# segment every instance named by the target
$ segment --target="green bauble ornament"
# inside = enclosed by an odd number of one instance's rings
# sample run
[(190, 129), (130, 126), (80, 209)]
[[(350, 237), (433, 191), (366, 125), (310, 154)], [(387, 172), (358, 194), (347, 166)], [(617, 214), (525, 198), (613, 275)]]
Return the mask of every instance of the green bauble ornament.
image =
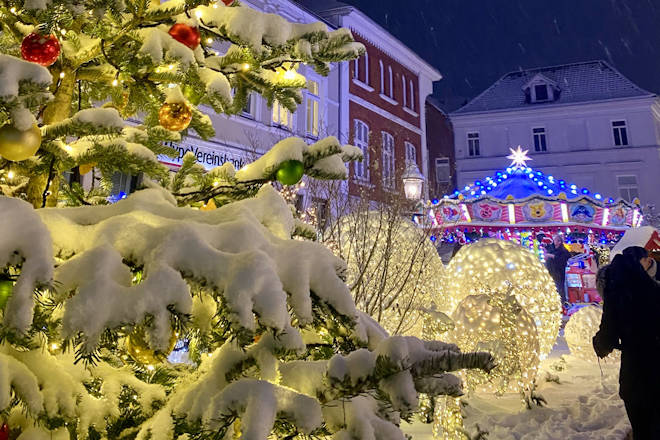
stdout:
[(12, 161), (22, 161), (34, 155), (38, 150), (41, 144), (41, 131), (35, 123), (30, 129), (23, 131), (17, 129), (13, 126), (8, 124), (0, 128), (0, 156)]
[(304, 173), (304, 167), (303, 163), (297, 160), (289, 160), (282, 163), (277, 171), (276, 176), (277, 180), (284, 185), (295, 185), (301, 180)]
[(4, 277), (0, 277), (0, 309), (4, 309), (8, 301), (13, 292), (14, 285), (13, 281)]

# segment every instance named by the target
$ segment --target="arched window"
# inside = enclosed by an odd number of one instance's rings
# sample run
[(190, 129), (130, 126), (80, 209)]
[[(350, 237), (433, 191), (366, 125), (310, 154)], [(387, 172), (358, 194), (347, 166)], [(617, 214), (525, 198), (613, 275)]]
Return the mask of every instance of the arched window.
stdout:
[(415, 146), (411, 143), (406, 141), (405, 144), (405, 159), (407, 164), (417, 164), (417, 151)]
[(369, 159), (369, 127), (363, 122), (359, 120), (354, 120), (354, 138), (353, 142), (355, 146), (361, 149), (363, 156), (363, 160), (353, 162), (354, 166), (354, 174), (356, 178), (360, 180), (369, 181), (369, 171), (368, 167)]
[(415, 108), (415, 93), (413, 80), (410, 80), (410, 107), (414, 112)]
[(394, 139), (392, 135), (386, 132), (381, 132), (382, 136), (382, 154), (383, 168), (382, 173), (383, 181), (383, 185), (388, 188), (395, 188), (395, 166), (394, 143)]
[(403, 106), (406, 107), (408, 106), (407, 95), (407, 86), (406, 79), (405, 75), (402, 75), (402, 81), (403, 101)]
[(389, 96), (392, 98), (394, 98), (394, 89), (393, 78), (392, 67), (390, 66), (388, 66), (389, 80)]
[(385, 87), (385, 75), (384, 66), (382, 60), (379, 60), (380, 74), (380, 93), (382, 94), (386, 94)]

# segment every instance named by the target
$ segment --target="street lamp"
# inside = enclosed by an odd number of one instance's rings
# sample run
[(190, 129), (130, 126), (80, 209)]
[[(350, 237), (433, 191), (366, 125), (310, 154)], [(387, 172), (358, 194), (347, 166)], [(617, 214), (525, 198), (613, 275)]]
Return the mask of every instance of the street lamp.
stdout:
[(413, 201), (420, 201), (422, 197), (422, 190), (424, 181), (424, 177), (421, 173), (416, 164), (412, 163), (408, 163), (402, 177), (405, 195), (408, 200)]

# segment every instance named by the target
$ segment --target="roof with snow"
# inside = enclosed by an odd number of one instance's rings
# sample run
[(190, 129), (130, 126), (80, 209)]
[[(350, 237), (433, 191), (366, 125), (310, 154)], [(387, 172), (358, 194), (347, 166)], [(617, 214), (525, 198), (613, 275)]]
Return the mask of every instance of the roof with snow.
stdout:
[[(514, 109), (527, 108), (540, 108), (557, 105), (640, 97), (652, 97), (656, 95), (639, 87), (606, 62), (602, 60), (593, 61), (516, 71), (505, 75), (482, 93), (452, 114), (456, 115)], [(541, 102), (531, 102), (528, 94), (524, 89), (536, 78), (544, 79), (556, 89), (554, 99)]]
[(642, 227), (629, 229), (611, 251), (611, 260), (615, 256), (623, 252), (624, 249), (633, 246), (643, 247), (649, 250), (660, 249), (660, 235), (656, 229), (651, 226), (644, 226)]

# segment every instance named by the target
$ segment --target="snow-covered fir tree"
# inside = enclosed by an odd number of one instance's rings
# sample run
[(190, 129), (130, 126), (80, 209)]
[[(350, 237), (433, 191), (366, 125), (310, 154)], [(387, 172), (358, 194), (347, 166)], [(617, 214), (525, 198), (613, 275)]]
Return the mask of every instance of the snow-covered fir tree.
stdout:
[[(323, 24), (300, 25), (235, 4), (171, 0), (162, 4), (145, 0), (2, 1), (0, 48), (0, 355), (0, 437), (22, 440), (109, 439), (165, 440), (313, 438), (404, 440), (398, 425), (417, 409), (417, 393), (460, 395), (461, 383), (450, 371), (463, 368), (493, 369), (492, 357), (486, 353), (461, 353), (454, 345), (408, 337), (390, 337), (377, 323), (357, 310), (344, 280), (345, 264), (320, 244), (292, 239), (300, 227), (283, 198), (268, 183), (275, 179), (291, 183), (302, 175), (330, 179), (345, 178), (345, 162), (359, 158), (359, 151), (330, 137), (310, 146), (298, 138), (284, 140), (255, 162), (238, 171), (228, 164), (205, 173), (189, 155), (172, 178), (155, 157), (168, 151), (161, 142), (179, 140), (188, 128), (207, 138), (214, 133), (199, 104), (224, 113), (237, 113), (252, 90), (293, 110), (306, 82), (294, 69), (298, 63), (308, 63), (321, 73), (328, 73), (328, 63), (355, 58), (363, 49), (346, 30), (328, 31)], [(107, 178), (116, 171), (147, 174), (146, 188), (113, 205), (94, 206), (98, 195), (75, 184), (60, 192), (62, 172), (94, 167)], [(64, 198), (79, 207), (57, 207)], [(224, 53), (216, 53), (217, 42), (226, 42)], [(203, 202), (205, 210), (190, 208)]]

